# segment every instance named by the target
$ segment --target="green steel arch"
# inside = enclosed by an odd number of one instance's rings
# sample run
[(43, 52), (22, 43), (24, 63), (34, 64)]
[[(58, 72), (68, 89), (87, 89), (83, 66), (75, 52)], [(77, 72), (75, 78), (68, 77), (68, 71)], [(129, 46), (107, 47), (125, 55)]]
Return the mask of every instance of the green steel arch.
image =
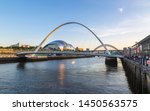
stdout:
[(98, 40), (104, 48), (106, 50), (107, 54), (111, 55), (110, 54), (110, 53), (107, 49), (106, 47), (100, 39), (91, 29), (84, 25), (80, 23), (76, 22), (67, 22), (65, 23), (60, 25), (53, 30), (49, 33), (48, 34), (40, 44), (35, 50), (34, 52), (37, 52), (47, 39), (57, 30), (62, 27), (66, 25), (72, 24), (76, 24), (82, 26), (92, 33)]

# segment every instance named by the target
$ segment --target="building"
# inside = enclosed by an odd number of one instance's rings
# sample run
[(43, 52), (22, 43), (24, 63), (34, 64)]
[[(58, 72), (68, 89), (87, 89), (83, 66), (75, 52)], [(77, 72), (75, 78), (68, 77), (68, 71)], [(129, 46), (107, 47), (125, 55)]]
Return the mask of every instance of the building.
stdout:
[(150, 56), (150, 35), (146, 37), (145, 38), (138, 42), (130, 48), (124, 48), (124, 54), (127, 55), (133, 56), (131, 55), (137, 55), (137, 56), (139, 55), (143, 56), (141, 55), (146, 55)]
[(76, 47), (75, 50), (75, 51), (80, 52), (84, 51), (83, 50), (83, 48)]
[(14, 53), (14, 50), (12, 49), (6, 49), (2, 48), (4, 49), (0, 49), (0, 54), (10, 53)]
[(18, 48), (21, 47), (26, 48), (30, 48), (32, 46), (28, 45), (19, 43), (15, 44), (14, 44), (8, 47), (14, 48)]
[(134, 45), (132, 47), (132, 54), (141, 55), (150, 55), (150, 35), (146, 37), (145, 38), (138, 42)]
[(150, 56), (150, 35), (148, 36), (142, 40), (138, 43), (139, 49), (142, 53), (147, 54), (149, 54)]
[(53, 41), (44, 46), (44, 49), (48, 50), (61, 51), (71, 51), (76, 49), (72, 46), (72, 45), (67, 43), (67, 42), (60, 40), (56, 40), (54, 41)]
[(18, 44), (14, 44), (8, 47), (13, 47), (11, 48), (16, 47), (21, 47), (22, 46), (21, 43), (16, 43)]

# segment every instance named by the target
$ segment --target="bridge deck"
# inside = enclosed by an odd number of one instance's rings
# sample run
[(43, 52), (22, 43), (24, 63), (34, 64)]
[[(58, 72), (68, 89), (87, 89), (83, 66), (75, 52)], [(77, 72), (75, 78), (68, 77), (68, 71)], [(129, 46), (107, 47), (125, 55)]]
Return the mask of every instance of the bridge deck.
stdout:
[(61, 51), (55, 51), (51, 52), (20, 52), (16, 54), (19, 56), (24, 56), (32, 54), (42, 54), (46, 55), (59, 54), (72, 55), (84, 55), (87, 56), (85, 55), (90, 56), (97, 56), (110, 57), (118, 58), (122, 58), (125, 56), (121, 55), (110, 55), (102, 53), (98, 53), (88, 52), (75, 52)]

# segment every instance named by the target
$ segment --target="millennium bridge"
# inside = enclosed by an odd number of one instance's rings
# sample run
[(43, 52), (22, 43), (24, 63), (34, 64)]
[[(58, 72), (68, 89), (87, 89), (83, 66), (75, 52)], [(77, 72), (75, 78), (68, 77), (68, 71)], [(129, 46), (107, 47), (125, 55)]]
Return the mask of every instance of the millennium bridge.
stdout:
[[(39, 54), (46, 55), (52, 55), (54, 54), (59, 55), (57, 54), (62, 55), (62, 54), (65, 55), (74, 55), (78, 56), (76, 55), (91, 56), (99, 56), (106, 57), (106, 59), (110, 60), (110, 58), (116, 61), (118, 57), (119, 58), (123, 58), (124, 57), (119, 51), (117, 48), (109, 44), (104, 44), (101, 40), (91, 29), (84, 25), (80, 23), (76, 22), (69, 22), (62, 24), (57, 27), (54, 29), (49, 33), (48, 34), (39, 45), (35, 50), (36, 51), (28, 52), (18, 52), (17, 55), (18, 56), (22, 58), (30, 58), (35, 56), (33, 55), (41, 55)], [(99, 41), (100, 45), (96, 47), (93, 51), (84, 52), (68, 51), (40, 51), (40, 49), (45, 42), (46, 42), (48, 38), (50, 38), (52, 34), (60, 28), (66, 25), (71, 25), (69, 24), (74, 24), (79, 25), (83, 27), (93, 34), (95, 38)], [(117, 51), (119, 52), (115, 54), (111, 54), (107, 47), (110, 47)], [(104, 53), (98, 53), (96, 50), (101, 47), (102, 47), (105, 49)]]

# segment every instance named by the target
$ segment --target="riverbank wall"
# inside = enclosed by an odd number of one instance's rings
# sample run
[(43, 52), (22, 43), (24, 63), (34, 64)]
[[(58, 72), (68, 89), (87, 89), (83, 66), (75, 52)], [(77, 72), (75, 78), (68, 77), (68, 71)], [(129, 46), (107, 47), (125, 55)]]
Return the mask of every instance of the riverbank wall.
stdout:
[(129, 84), (130, 88), (131, 88), (133, 93), (144, 94), (150, 94), (150, 67), (148, 67), (138, 63), (139, 62), (135, 62), (135, 61), (124, 58), (122, 61), (124, 69), (125, 69), (125, 71)]
[(35, 57), (26, 58), (16, 57), (6, 57), (0, 58), (0, 64), (8, 63), (23, 62), (33, 62), (40, 61), (55, 60), (66, 59), (70, 59), (85, 58), (89, 58), (94, 56), (81, 56), (77, 55), (79, 56), (50, 56), (52, 57), (43, 56), (39, 57), (41, 56)]

